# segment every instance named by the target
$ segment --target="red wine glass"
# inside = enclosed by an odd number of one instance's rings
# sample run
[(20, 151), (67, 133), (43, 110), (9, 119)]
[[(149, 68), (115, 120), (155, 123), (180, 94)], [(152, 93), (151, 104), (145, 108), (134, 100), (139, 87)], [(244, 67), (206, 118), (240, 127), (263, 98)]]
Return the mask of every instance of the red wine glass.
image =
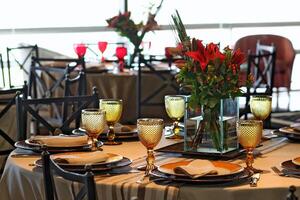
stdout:
[(78, 56), (80, 58), (84, 57), (85, 53), (86, 53), (87, 47), (85, 44), (81, 43), (79, 44), (74, 44), (74, 48), (75, 52)]
[(100, 50), (102, 58), (101, 56), (101, 62), (105, 62), (103, 61), (105, 60), (103, 55), (107, 47), (108, 43), (103, 41), (99, 41), (98, 44), (98, 49)]
[(124, 64), (125, 66), (124, 62), (124, 58), (127, 54), (127, 49), (124, 47), (117, 47), (116, 50), (116, 55), (118, 59), (119, 64), (119, 68), (120, 72), (123, 72), (124, 70)]

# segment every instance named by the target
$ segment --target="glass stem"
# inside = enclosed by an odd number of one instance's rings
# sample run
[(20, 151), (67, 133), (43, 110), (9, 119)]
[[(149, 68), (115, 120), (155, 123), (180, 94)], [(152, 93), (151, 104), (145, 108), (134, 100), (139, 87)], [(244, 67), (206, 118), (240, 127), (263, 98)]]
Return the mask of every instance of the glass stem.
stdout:
[(90, 143), (91, 141), (92, 146), (91, 150), (94, 151), (98, 150), (97, 149), (97, 144), (98, 140), (96, 138), (90, 137), (89, 138)]
[(176, 119), (173, 124), (173, 131), (174, 135), (177, 135), (178, 136), (180, 132), (179, 123)]
[(154, 153), (153, 149), (147, 149), (147, 157), (146, 159), (147, 163), (145, 173), (146, 176), (148, 176), (151, 170), (153, 170), (155, 168), (154, 164), (155, 156), (154, 158)]
[(252, 169), (253, 168), (252, 165), (254, 161), (253, 153), (253, 149), (249, 149), (247, 150), (246, 161), (246, 165), (248, 169)]
[(108, 141), (114, 141), (115, 135), (114, 128), (114, 124), (108, 124), (109, 128), (107, 134)]

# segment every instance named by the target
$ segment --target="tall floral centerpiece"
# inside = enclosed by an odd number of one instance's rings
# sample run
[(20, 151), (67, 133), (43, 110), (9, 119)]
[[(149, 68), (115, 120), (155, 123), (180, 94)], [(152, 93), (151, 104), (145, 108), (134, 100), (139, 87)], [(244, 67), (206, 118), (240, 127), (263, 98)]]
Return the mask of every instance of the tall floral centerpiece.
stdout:
[(140, 49), (140, 46), (146, 33), (150, 31), (155, 31), (153, 30), (158, 29), (158, 25), (155, 19), (155, 18), (159, 11), (162, 5), (163, 1), (164, 0), (161, 0), (160, 4), (154, 9), (153, 8), (154, 5), (151, 5), (149, 9), (148, 16), (146, 23), (142, 21), (138, 23), (135, 23), (131, 18), (131, 12), (118, 13), (120, 14), (106, 20), (108, 24), (108, 27), (113, 28), (122, 36), (126, 37), (132, 43), (134, 47), (134, 51), (130, 60), (130, 66), (134, 61), (135, 57), (140, 53), (141, 53), (142, 49)]
[[(226, 150), (227, 146), (223, 139), (226, 138), (226, 124), (219, 120), (223, 107), (223, 100), (228, 99), (233, 99), (242, 94), (240, 76), (240, 65), (244, 62), (245, 58), (242, 52), (239, 50), (234, 51), (228, 47), (226, 47), (222, 50), (220, 50), (219, 45), (212, 43), (204, 44), (201, 40), (194, 38), (190, 38), (187, 34), (185, 28), (177, 11), (176, 14), (172, 16), (175, 31), (177, 32), (179, 40), (178, 51), (184, 59), (185, 62), (178, 65), (180, 69), (177, 79), (181, 84), (186, 86), (190, 92), (189, 107), (197, 113), (197, 109), (201, 110), (201, 121), (197, 124), (197, 128), (189, 144), (190, 149), (197, 149), (203, 139), (203, 135), (209, 132), (214, 148), (218, 151)], [(246, 84), (251, 84), (251, 77), (249, 77)]]

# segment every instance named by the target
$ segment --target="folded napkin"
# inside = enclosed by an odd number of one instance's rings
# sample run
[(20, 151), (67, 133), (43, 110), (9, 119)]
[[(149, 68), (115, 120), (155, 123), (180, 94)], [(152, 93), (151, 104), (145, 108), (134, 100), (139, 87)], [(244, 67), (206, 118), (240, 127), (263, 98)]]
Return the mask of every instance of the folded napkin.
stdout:
[(74, 152), (57, 154), (51, 155), (51, 158), (56, 162), (62, 164), (82, 165), (96, 163), (104, 162), (108, 160), (111, 156), (111, 154), (105, 153), (101, 151), (94, 151), (92, 152)]
[(43, 144), (49, 147), (73, 147), (85, 145), (88, 143), (88, 136), (86, 135), (74, 136), (73, 134), (72, 136), (66, 135), (61, 135), (57, 136), (31, 136), (29, 140), (30, 142), (34, 143)]
[(187, 164), (189, 165), (182, 166), (178, 166), (174, 168), (174, 172), (180, 174), (184, 174), (189, 176), (194, 179), (196, 178), (210, 174), (217, 174), (218, 172), (214, 165), (209, 161), (207, 160), (203, 160), (197, 159)]

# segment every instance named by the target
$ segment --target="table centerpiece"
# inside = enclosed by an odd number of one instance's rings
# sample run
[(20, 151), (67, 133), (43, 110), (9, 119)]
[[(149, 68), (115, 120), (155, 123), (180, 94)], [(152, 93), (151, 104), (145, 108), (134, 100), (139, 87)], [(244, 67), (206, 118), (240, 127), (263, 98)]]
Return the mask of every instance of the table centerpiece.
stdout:
[[(189, 37), (178, 12), (172, 15), (174, 29), (178, 35), (179, 43), (177, 48), (184, 60), (177, 66), (181, 69), (176, 79), (186, 87), (190, 94), (187, 98), (187, 103), (185, 115), (185, 151), (190, 151), (220, 153), (224, 153), (236, 149), (238, 145), (236, 134), (236, 122), (239, 117), (237, 97), (242, 95), (240, 75), (240, 65), (244, 62), (245, 58), (244, 54), (239, 49), (234, 51), (227, 46), (221, 51), (219, 45), (214, 43), (203, 44), (203, 41), (198, 39)], [(252, 75), (247, 78), (246, 85), (252, 84)]]
[(138, 23), (135, 23), (131, 18), (131, 12), (129, 11), (122, 13), (121, 12), (116, 16), (113, 17), (106, 20), (109, 28), (114, 28), (116, 32), (117, 32), (122, 36), (126, 37), (132, 43), (134, 47), (134, 51), (131, 57), (129, 62), (129, 66), (131, 66), (134, 61), (135, 57), (144, 50), (140, 48), (140, 46), (146, 33), (150, 31), (155, 31), (153, 30), (158, 29), (158, 25), (156, 20), (155, 19), (155, 18), (159, 11), (162, 5), (163, 1), (164, 0), (161, 0), (158, 6), (154, 9), (154, 5), (153, 4), (149, 7), (148, 16), (146, 23), (142, 21)]

